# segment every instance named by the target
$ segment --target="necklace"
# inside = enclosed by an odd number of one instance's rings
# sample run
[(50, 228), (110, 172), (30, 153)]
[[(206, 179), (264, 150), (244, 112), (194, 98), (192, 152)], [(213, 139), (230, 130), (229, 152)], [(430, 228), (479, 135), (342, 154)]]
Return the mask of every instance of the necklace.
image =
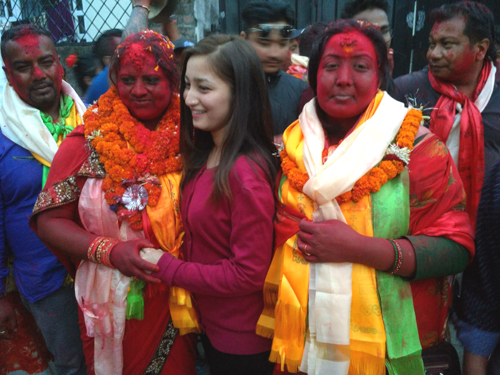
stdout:
[(98, 154), (100, 163), (104, 165), (106, 175), (102, 184), (102, 189), (105, 193), (105, 198), (111, 209), (117, 213), (119, 219), (129, 222), (133, 230), (142, 230), (142, 216), (141, 212), (146, 206), (155, 207), (160, 197), (161, 187), (158, 177), (173, 172), (180, 171), (182, 167), (179, 144), (180, 100), (177, 95), (173, 95), (166, 111), (159, 123), (156, 131), (151, 131), (130, 114), (118, 95), (117, 90), (113, 87), (99, 99), (98, 103), (90, 107), (84, 115), (85, 135), (92, 150)]

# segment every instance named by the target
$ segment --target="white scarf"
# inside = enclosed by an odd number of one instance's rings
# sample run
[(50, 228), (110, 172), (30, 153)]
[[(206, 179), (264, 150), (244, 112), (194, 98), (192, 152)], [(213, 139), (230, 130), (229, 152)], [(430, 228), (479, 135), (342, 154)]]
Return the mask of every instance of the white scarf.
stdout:
[[(51, 163), (58, 149), (57, 145), (49, 131), (41, 119), (40, 110), (29, 105), (21, 99), (12, 86), (7, 84), (4, 88), (3, 95), (3, 101), (0, 110), (0, 127), (3, 134), (5, 136), (13, 142), (27, 150), (35, 153)], [(62, 80), (62, 93), (71, 97), (75, 103), (77, 111), (82, 119), (86, 110), (85, 106), (73, 88), (66, 82)]]
[[(324, 131), (316, 113), (314, 99), (306, 104), (299, 120), (304, 139), (303, 159), (305, 167), (310, 177), (303, 190), (318, 206), (313, 215), (313, 221), (336, 219), (346, 223), (345, 219), (335, 197), (351, 190), (358, 179), (379, 163), (391, 142), (395, 138), (408, 111), (404, 104), (393, 99), (385, 92), (375, 115), (352, 132), (339, 146), (323, 165), (322, 160), (322, 152), (325, 142)], [(352, 263), (310, 263), (309, 304), (309, 318), (308, 335), (300, 370), (310, 375), (321, 374), (347, 374), (349, 366), (349, 357), (344, 354), (350, 343), (350, 324), (352, 289)], [(344, 350), (337, 346), (345, 346)]]

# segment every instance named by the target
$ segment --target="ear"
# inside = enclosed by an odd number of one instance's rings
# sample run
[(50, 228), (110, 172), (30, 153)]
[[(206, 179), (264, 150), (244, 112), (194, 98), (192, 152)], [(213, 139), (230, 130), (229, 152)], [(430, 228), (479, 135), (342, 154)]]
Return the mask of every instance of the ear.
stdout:
[(490, 43), (489, 39), (486, 38), (476, 43), (478, 50), (476, 58), (477, 61), (481, 61), (484, 60), (487, 54), (490, 44)]
[(2, 68), (6, 76), (8, 83), (11, 84), (10, 79), (10, 77), (8, 69), (6, 66), (2, 66)]
[(241, 31), (240, 35), (243, 39), (247, 40), (248, 38), (247, 34), (243, 31)]

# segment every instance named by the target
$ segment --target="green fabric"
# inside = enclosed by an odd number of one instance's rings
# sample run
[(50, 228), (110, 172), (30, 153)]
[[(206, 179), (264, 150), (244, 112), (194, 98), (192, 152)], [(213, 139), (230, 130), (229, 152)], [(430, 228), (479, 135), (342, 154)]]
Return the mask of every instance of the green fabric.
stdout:
[(144, 318), (144, 305), (143, 290), (146, 284), (144, 280), (137, 280), (131, 279), (129, 289), (127, 296), (126, 320), (134, 319), (141, 320)]
[(50, 169), (50, 168), (45, 165), (42, 165), (43, 169), (42, 180), (42, 190), (45, 187), (48, 176)]
[(59, 118), (57, 123), (54, 123), (51, 116), (41, 111), (41, 117), (44, 124), (47, 128), (53, 137), (56, 142), (58, 141), (59, 135), (63, 135), (63, 138), (73, 130), (73, 127), (67, 126), (65, 125), (65, 121), (69, 115), (74, 102), (72, 98), (66, 95), (62, 94), (61, 97), (61, 101), (59, 113)]
[(285, 182), (287, 179), (283, 172), (283, 175), (282, 173), (281, 178), (278, 191), (278, 197), (280, 202), (282, 202), (282, 187)]
[(442, 237), (434, 237), (421, 235), (419, 236), (404, 236), (412, 243), (416, 256), (416, 274), (410, 281), (420, 280), (445, 276), (452, 275), (462, 272), (468, 264), (470, 253), (464, 246), (452, 240)]
[[(425, 374), (421, 353), (421, 348), (416, 321), (410, 284), (399, 276), (391, 275), (381, 271), (377, 271), (377, 284), (387, 341), (386, 365), (389, 375)], [(408, 233), (410, 213), (409, 202), (409, 176), (406, 168), (399, 176), (389, 181), (375, 194), (371, 194), (374, 237), (396, 239)]]
[[(52, 117), (44, 112), (40, 112), (42, 121), (49, 131), (57, 143), (59, 135), (63, 135), (63, 140), (73, 129), (73, 127), (67, 126), (65, 124), (66, 119), (70, 114), (71, 109), (74, 103), (73, 99), (67, 95), (61, 94), (59, 114), (58, 122), (54, 124)], [(48, 175), (50, 168), (44, 165), (43, 167), (42, 186), (42, 190), (46, 183)]]

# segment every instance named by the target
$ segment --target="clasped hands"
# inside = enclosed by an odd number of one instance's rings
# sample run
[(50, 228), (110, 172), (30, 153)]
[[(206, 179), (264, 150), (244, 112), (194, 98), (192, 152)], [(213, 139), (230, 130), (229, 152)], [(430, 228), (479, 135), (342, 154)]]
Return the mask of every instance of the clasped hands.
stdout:
[(112, 265), (125, 275), (131, 277), (135, 277), (144, 281), (154, 283), (160, 283), (161, 281), (157, 278), (150, 275), (153, 272), (158, 272), (159, 268), (156, 264), (164, 253), (161, 249), (155, 249), (153, 244), (148, 239), (140, 239), (138, 240), (134, 240), (121, 242), (116, 245), (111, 252), (110, 259)]

